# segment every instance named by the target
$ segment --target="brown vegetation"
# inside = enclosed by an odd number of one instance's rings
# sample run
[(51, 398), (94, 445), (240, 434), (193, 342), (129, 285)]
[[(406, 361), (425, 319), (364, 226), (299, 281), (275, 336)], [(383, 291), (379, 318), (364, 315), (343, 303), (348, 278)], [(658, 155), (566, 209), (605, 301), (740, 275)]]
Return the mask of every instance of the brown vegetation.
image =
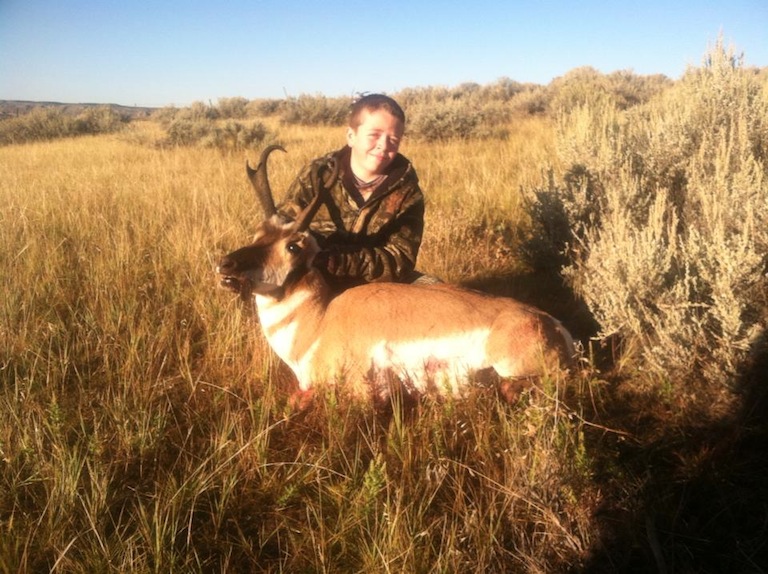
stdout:
[[(585, 345), (582, 374), (546, 380), (512, 409), (481, 387), (465, 400), (396, 405), (386, 418), (330, 392), (308, 412), (294, 413), (287, 401), (296, 384), (259, 335), (250, 308), (216, 290), (214, 267), (219, 257), (248, 238), (258, 220), (244, 174), (244, 149), (280, 142), (291, 152), (270, 172), (276, 189), (285, 189), (302, 164), (341, 143), (340, 128), (324, 120), (305, 125), (282, 121), (290, 102), (239, 100), (159, 112), (153, 120), (122, 122), (118, 131), (73, 138), (52, 119), (3, 119), (3, 135), (54, 125), (0, 146), (0, 278), (0, 572), (48, 571), (155, 572), (185, 571), (310, 572), (718, 572), (765, 571), (768, 505), (765, 367), (766, 280), (768, 76), (746, 67), (719, 43), (701, 64), (676, 81), (580, 69), (542, 88), (512, 82), (406, 91), (399, 95), (414, 123), (402, 151), (416, 163), (429, 203), (420, 268), (445, 279), (534, 303), (560, 318)], [(262, 125), (264, 135), (247, 143), (225, 137), (213, 147), (169, 140), (169, 126), (181, 120), (215, 127), (231, 134)], [(474, 102), (461, 117), (461, 98)], [(429, 119), (446, 121), (440, 134)], [(327, 99), (317, 109), (335, 110)]]

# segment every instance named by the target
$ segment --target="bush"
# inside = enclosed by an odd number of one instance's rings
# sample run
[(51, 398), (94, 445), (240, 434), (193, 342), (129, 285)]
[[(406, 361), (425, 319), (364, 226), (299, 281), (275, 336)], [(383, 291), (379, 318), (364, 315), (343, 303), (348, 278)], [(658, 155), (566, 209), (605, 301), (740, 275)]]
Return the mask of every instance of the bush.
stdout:
[(269, 117), (281, 114), (285, 106), (284, 100), (276, 99), (260, 99), (250, 101), (246, 108), (247, 117)]
[(248, 99), (237, 97), (232, 98), (220, 98), (215, 106), (198, 101), (194, 102), (189, 107), (179, 108), (168, 106), (158, 109), (152, 114), (152, 118), (168, 128), (176, 120), (193, 123), (213, 121), (219, 119), (244, 119), (247, 115)]
[(514, 111), (530, 115), (542, 114), (546, 112), (549, 106), (547, 90), (540, 86), (534, 86), (519, 93), (512, 99), (511, 104)]
[(156, 109), (151, 115), (151, 119), (157, 121), (162, 125), (167, 127), (175, 120), (180, 110), (173, 106), (167, 106), (160, 108)]
[(418, 138), (428, 141), (495, 137), (504, 138), (508, 135), (508, 123), (516, 116), (542, 112), (545, 108), (541, 98), (542, 90), (539, 86), (523, 85), (502, 77), (495, 83), (483, 86), (472, 83), (465, 83), (453, 88), (437, 87), (404, 90), (395, 96), (406, 110), (408, 118), (408, 132)]
[[(213, 121), (219, 119), (221, 115), (218, 108), (210, 104), (206, 104), (197, 100), (189, 106), (177, 110), (172, 114), (169, 113), (163, 116), (165, 119), (176, 120), (185, 120), (193, 122), (198, 122)], [(172, 111), (174, 108), (170, 108)]]
[(56, 108), (36, 108), (28, 113), (18, 117), (0, 121), (0, 145), (46, 140), (84, 135), (115, 132), (121, 128), (129, 121), (107, 105), (86, 109), (75, 115)]
[(228, 121), (222, 125), (218, 125), (213, 128), (201, 142), (205, 147), (211, 147), (219, 149), (243, 149), (254, 148), (260, 145), (266, 138), (268, 134), (267, 128), (262, 123), (257, 123), (250, 125), (246, 125), (238, 122)]
[(345, 98), (329, 98), (322, 96), (301, 95), (297, 98), (290, 98), (285, 101), (282, 122), (288, 124), (313, 125), (332, 125), (336, 126), (343, 125), (347, 122), (351, 102)]
[(506, 125), (511, 117), (511, 108), (501, 102), (491, 102), (481, 105), (470, 105), (465, 101), (458, 99), (421, 104), (408, 109), (408, 133), (416, 137), (430, 142), (449, 139), (465, 139), (476, 138), (480, 139), (496, 136), (502, 137), (506, 135)]
[(129, 121), (114, 110), (107, 106), (100, 107), (88, 108), (75, 117), (74, 126), (75, 135), (79, 135), (105, 133), (110, 133), (120, 130)]
[(180, 146), (187, 146), (198, 145), (205, 147), (227, 150), (245, 149), (257, 147), (267, 138), (269, 132), (265, 126), (259, 122), (249, 125), (233, 121), (228, 121), (222, 124), (213, 121), (201, 120), (194, 121), (187, 119), (177, 119), (170, 124), (167, 131), (166, 144)]
[(473, 136), (481, 124), (482, 116), (479, 110), (466, 107), (460, 101), (447, 101), (426, 105), (422, 105), (409, 112), (409, 133), (427, 141), (433, 141), (452, 138), (467, 139)]
[(230, 98), (219, 98), (216, 106), (220, 118), (225, 119), (243, 119), (247, 117), (247, 110), (249, 102), (246, 98), (240, 97), (232, 97)]
[(172, 121), (168, 127), (165, 143), (178, 146), (187, 146), (196, 144), (207, 135), (212, 128), (212, 124), (205, 122), (197, 122), (187, 119), (178, 119)]
[(532, 213), (539, 223), (539, 231), (531, 251), (540, 256), (548, 248), (570, 262), (564, 273), (589, 306), (601, 327), (600, 338), (616, 334), (639, 341), (638, 367), (674, 382), (697, 374), (709, 382), (731, 381), (743, 366), (763, 327), (755, 294), (766, 287), (766, 254), (768, 250), (768, 180), (765, 161), (768, 138), (768, 101), (755, 74), (743, 68), (742, 61), (719, 42), (707, 55), (703, 67), (690, 69), (678, 83), (648, 103), (622, 112), (614, 97), (604, 94), (566, 109), (559, 119), (560, 153), (565, 165), (572, 166), (561, 183), (552, 181), (547, 188), (535, 190)]
[(646, 103), (672, 85), (672, 81), (662, 75), (639, 76), (629, 71), (619, 71), (605, 75), (589, 66), (573, 69), (563, 76), (553, 80), (547, 88), (550, 110), (554, 113), (567, 113), (586, 105), (590, 105), (598, 100), (607, 99), (611, 100), (619, 110), (624, 110), (640, 104)]

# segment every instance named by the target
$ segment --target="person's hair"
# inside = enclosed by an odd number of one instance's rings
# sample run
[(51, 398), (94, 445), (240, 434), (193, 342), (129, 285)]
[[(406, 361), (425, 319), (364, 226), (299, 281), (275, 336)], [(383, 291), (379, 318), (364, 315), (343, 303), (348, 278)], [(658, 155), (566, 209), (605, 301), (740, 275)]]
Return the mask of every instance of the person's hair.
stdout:
[(351, 107), (349, 117), (349, 126), (354, 130), (358, 128), (362, 122), (362, 111), (374, 112), (382, 109), (385, 110), (398, 119), (405, 125), (405, 113), (399, 104), (391, 97), (381, 94), (369, 94), (361, 97), (354, 102)]

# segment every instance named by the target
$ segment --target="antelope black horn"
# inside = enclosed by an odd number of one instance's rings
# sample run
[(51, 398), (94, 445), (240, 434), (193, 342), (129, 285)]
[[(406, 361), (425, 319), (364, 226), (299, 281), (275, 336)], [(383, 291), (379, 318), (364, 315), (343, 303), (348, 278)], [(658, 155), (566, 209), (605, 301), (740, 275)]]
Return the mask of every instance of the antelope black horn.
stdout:
[(286, 151), (281, 145), (270, 145), (263, 150), (258, 163), (256, 169), (251, 168), (247, 160), (246, 163), (246, 169), (248, 177), (256, 193), (257, 198), (261, 204), (267, 219), (277, 212), (275, 204), (268, 179), (267, 170), (267, 161), (268, 157), (272, 151), (277, 150)]
[(326, 181), (320, 176), (320, 172), (327, 164), (317, 162), (312, 168), (310, 172), (310, 180), (312, 188), (315, 190), (316, 194), (312, 200), (302, 212), (298, 216), (296, 222), (296, 227), (297, 231), (305, 231), (309, 226), (316, 213), (324, 199), (324, 195), (328, 187), (332, 186), (338, 177), (339, 169), (339, 162), (333, 159), (331, 163), (332, 168), (331, 175)]

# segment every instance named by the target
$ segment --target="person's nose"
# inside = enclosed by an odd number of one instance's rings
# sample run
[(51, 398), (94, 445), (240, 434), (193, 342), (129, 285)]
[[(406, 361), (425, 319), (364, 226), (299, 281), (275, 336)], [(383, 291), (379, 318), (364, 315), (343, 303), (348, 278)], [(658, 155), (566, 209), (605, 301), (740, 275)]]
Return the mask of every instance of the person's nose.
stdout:
[(391, 139), (386, 134), (382, 134), (378, 139), (377, 146), (380, 150), (384, 151), (388, 151), (392, 150), (395, 146)]

